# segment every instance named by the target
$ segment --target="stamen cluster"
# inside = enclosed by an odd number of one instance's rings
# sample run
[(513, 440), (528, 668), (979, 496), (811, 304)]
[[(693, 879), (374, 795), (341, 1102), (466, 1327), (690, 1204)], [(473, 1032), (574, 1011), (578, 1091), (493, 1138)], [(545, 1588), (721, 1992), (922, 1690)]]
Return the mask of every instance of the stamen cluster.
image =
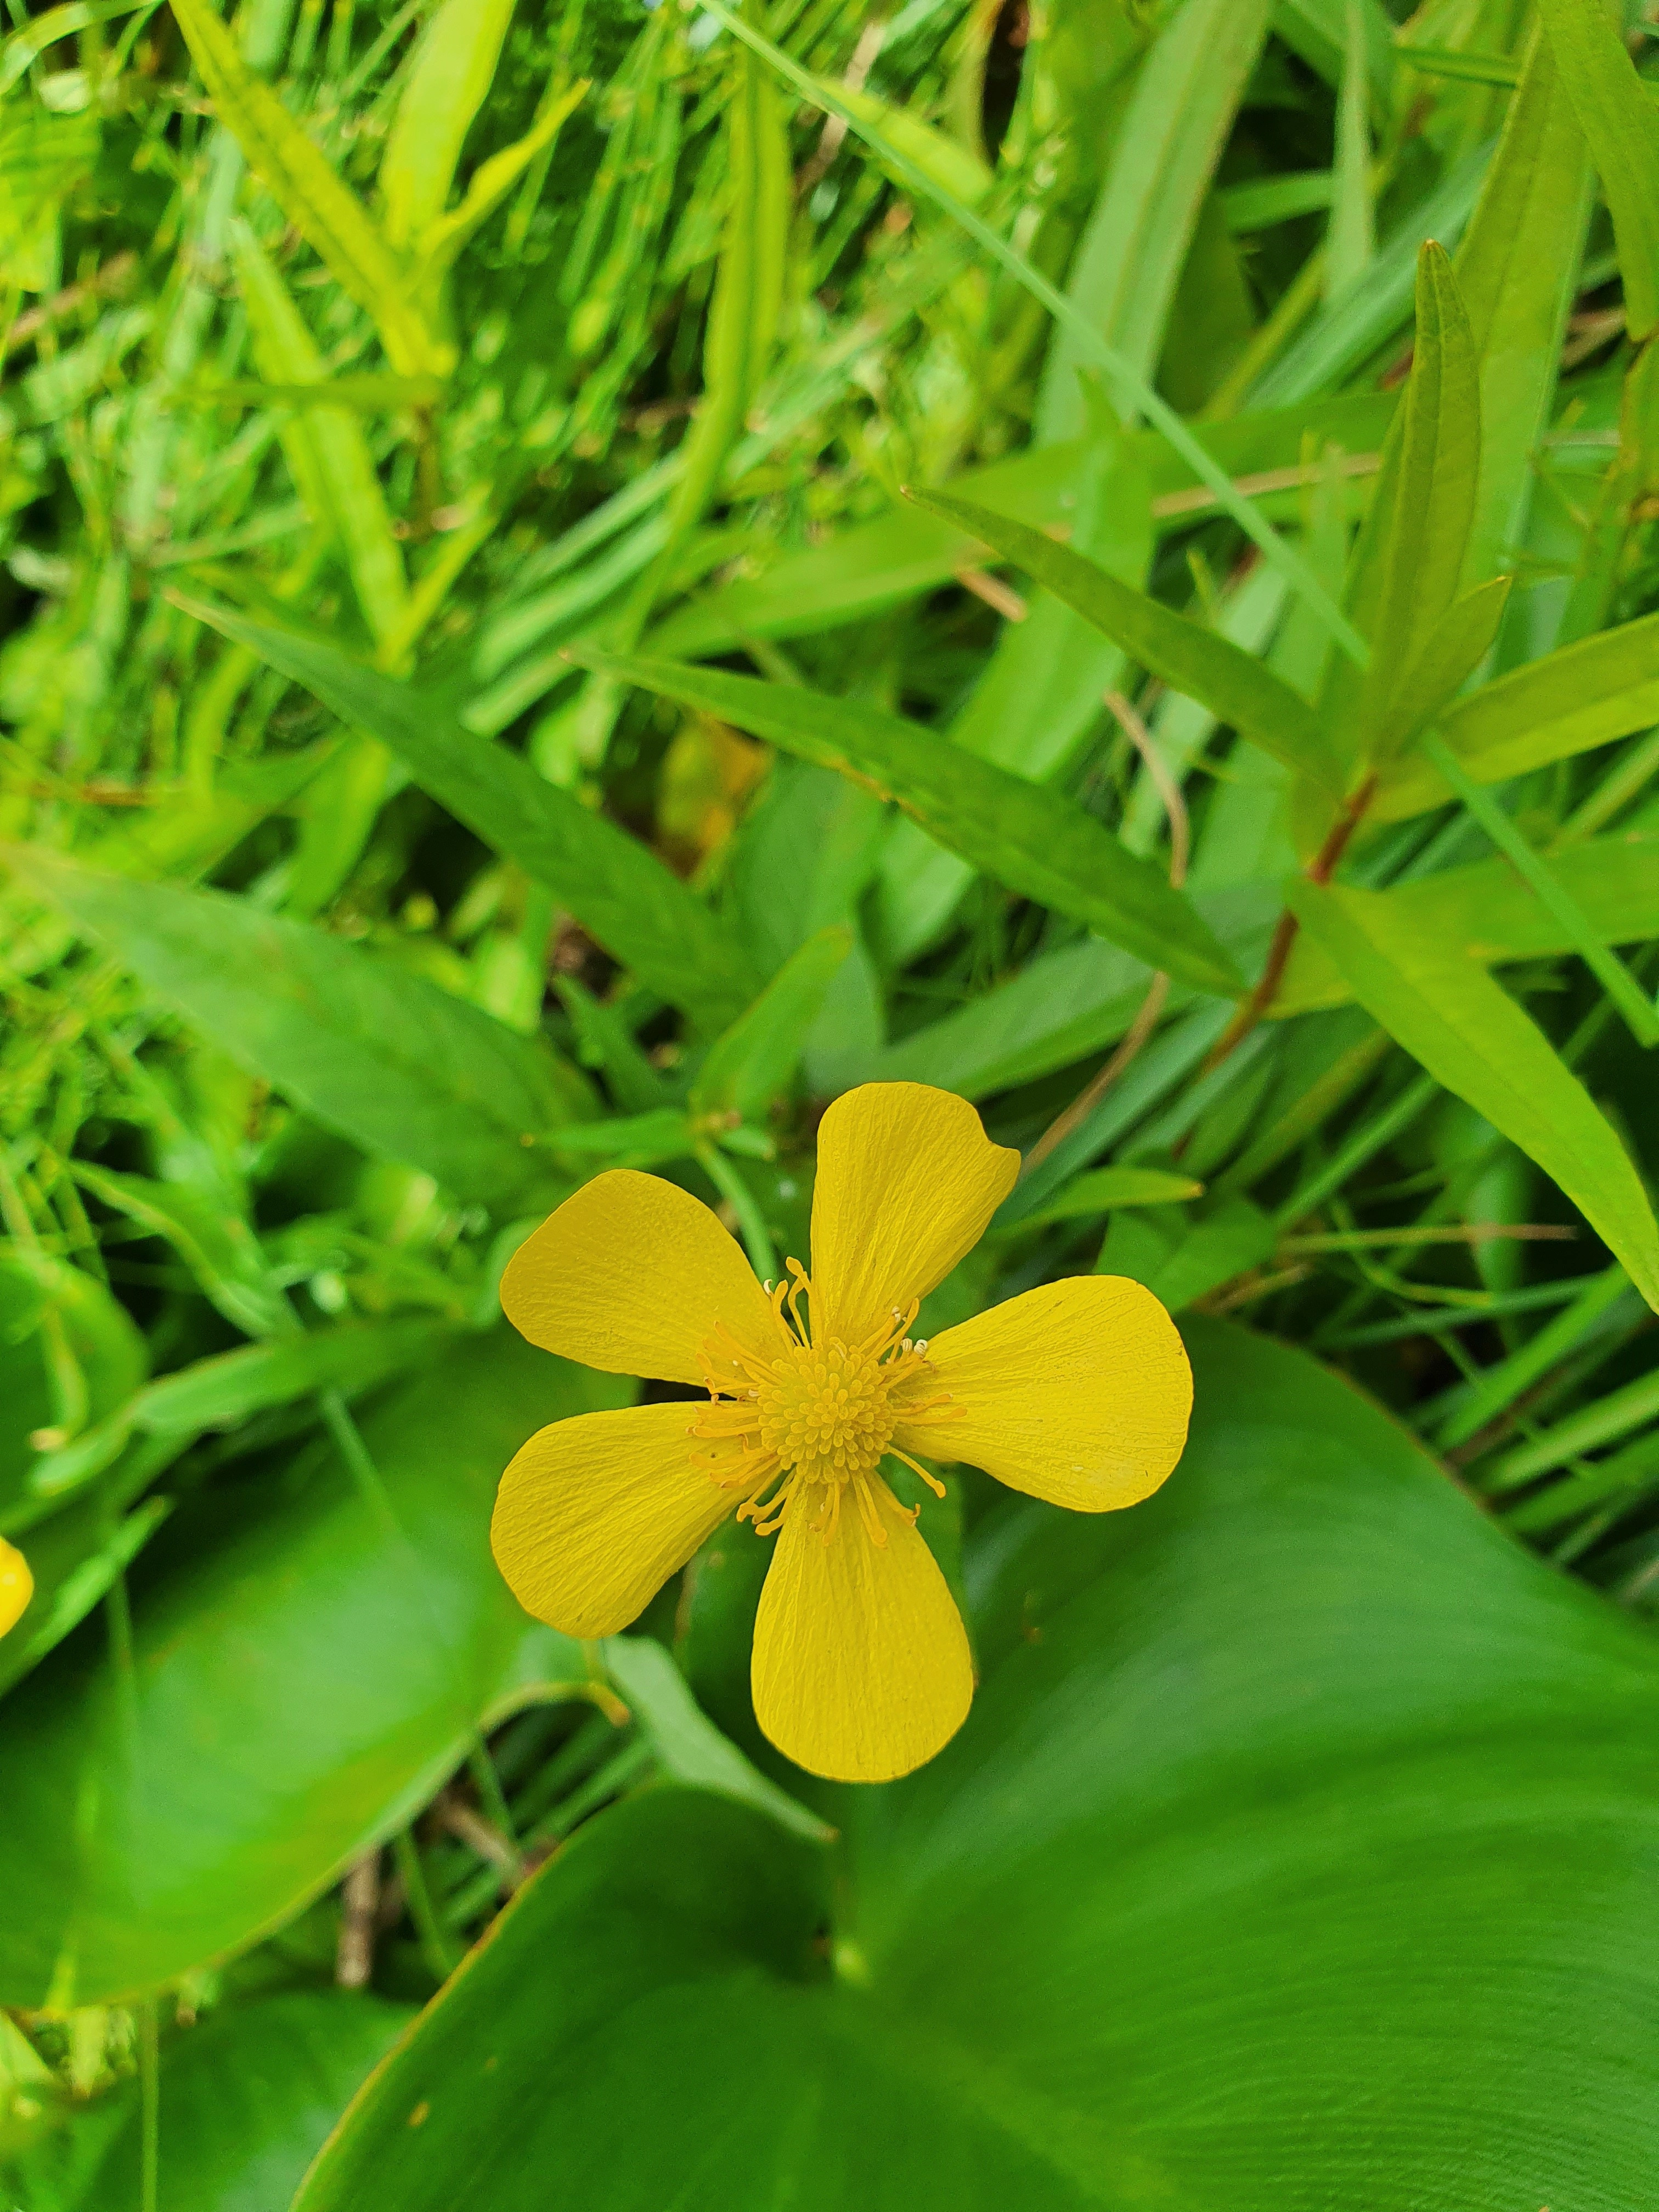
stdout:
[(817, 1490), (813, 1528), (830, 1542), (838, 1527), (842, 1496), (848, 1489), (872, 1543), (886, 1546), (881, 1505), (898, 1510), (876, 1473), (884, 1454), (892, 1451), (943, 1497), (943, 1485), (891, 1443), (895, 1430), (951, 1418), (949, 1395), (913, 1401), (906, 1391), (927, 1367), (927, 1345), (907, 1334), (918, 1308), (898, 1310), (860, 1343), (818, 1334), (810, 1319), (811, 1283), (804, 1269), (792, 1258), (789, 1282), (769, 1286), (777, 1339), (765, 1348), (741, 1345), (723, 1328), (710, 1340), (702, 1355), (711, 1403), (689, 1432), (712, 1443), (702, 1462), (714, 1482), (747, 1493), (737, 1510), (764, 1535), (776, 1531), (797, 1498)]

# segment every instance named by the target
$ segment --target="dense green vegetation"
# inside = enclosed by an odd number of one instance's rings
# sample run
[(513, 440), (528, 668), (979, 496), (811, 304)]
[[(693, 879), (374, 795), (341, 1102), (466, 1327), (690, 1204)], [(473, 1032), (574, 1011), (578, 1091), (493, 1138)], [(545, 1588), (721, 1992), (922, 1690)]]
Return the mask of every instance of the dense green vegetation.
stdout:
[[(1124, 0), (521, 7), (507, 0), (74, 0), (41, 13), (12, 0), (0, 76), (0, 1534), (34, 1592), (0, 1654), (0, 2202), (38, 2212), (1170, 2206), (1173, 2212), (1636, 2212), (1657, 2166), (1659, 1471), (1654, 1045), (1659, 1042), (1659, 45), (1601, 1)], [(763, 1276), (805, 1250), (817, 1115), (852, 1085), (902, 1078), (963, 1095), (1027, 1167), (986, 1239), (923, 1309), (930, 1333), (1057, 1275), (1130, 1274), (1181, 1319), (1198, 1389), (1188, 1456), (1133, 1513), (1070, 1517), (957, 1468), (920, 1523), (969, 1613), (981, 1686), (962, 1735), (907, 1781), (858, 1790), (799, 1773), (757, 1731), (747, 1668), (764, 1543), (720, 1531), (627, 1635), (585, 1647), (522, 1614), (487, 1548), (495, 1480), (531, 1431), (633, 1388), (528, 1350), (499, 1318), (501, 1270), (537, 1220), (602, 1167), (647, 1168), (718, 1206)]]

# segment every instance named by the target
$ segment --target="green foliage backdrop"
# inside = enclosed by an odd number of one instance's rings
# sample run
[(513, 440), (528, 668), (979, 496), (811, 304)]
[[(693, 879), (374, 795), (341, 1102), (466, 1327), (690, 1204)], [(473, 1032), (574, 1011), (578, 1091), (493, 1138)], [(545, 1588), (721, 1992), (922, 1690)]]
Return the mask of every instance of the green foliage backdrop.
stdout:
[[(1636, 2212), (1659, 2168), (1659, 1237), (1651, 1201), (1659, 964), (1659, 50), (1642, 9), (1562, 0), (912, 0), (898, 4), (375, 0), (13, 0), (0, 60), (0, 1528), (35, 1588), (0, 1651), (0, 2197), (29, 2212), (1152, 2205), (1182, 2212)], [(928, 1302), (933, 1331), (1059, 1274), (1131, 1274), (1178, 1316), (1198, 1386), (1188, 1455), (1146, 1505), (1085, 1522), (957, 1473), (920, 1524), (966, 1604), (981, 1683), (969, 1723), (932, 1766), (873, 1790), (817, 1783), (761, 1739), (747, 1684), (763, 1544), (722, 1529), (625, 1636), (584, 1647), (523, 1616), (488, 1553), (495, 1480), (533, 1428), (633, 1391), (526, 1349), (500, 1320), (501, 1269), (548, 1208), (605, 1166), (664, 1173), (719, 1208), (764, 1276), (805, 1249), (817, 1113), (853, 1085), (901, 1078), (959, 1092), (1027, 1164), (984, 1243)]]

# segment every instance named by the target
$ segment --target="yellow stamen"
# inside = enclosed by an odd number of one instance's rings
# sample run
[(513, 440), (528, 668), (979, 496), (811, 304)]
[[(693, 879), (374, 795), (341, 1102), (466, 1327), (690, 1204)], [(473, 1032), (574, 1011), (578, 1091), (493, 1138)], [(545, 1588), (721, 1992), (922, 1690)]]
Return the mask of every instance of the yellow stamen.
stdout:
[[(927, 1367), (926, 1342), (908, 1336), (918, 1307), (896, 1310), (871, 1334), (854, 1345), (816, 1330), (810, 1278), (799, 1261), (787, 1261), (787, 1281), (769, 1285), (769, 1302), (779, 1331), (775, 1346), (744, 1346), (722, 1325), (706, 1343), (702, 1356), (710, 1401), (688, 1432), (713, 1447), (698, 1460), (714, 1483), (747, 1493), (738, 1512), (763, 1534), (774, 1534), (799, 1498), (826, 1545), (833, 1541), (840, 1525), (842, 1492), (851, 1485), (860, 1519), (872, 1544), (884, 1549), (888, 1540), (873, 1477), (897, 1427), (926, 1425), (957, 1416), (948, 1395), (912, 1401), (907, 1394)], [(904, 1453), (896, 1453), (942, 1497), (944, 1487)]]

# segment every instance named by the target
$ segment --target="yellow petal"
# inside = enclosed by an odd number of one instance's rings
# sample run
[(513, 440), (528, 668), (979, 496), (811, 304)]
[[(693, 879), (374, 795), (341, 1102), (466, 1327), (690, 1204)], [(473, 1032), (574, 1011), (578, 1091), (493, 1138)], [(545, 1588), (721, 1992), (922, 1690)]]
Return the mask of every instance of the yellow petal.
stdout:
[(832, 1779), (876, 1783), (904, 1775), (935, 1755), (961, 1726), (970, 1705), (974, 1678), (965, 1632), (948, 1587), (927, 1547), (879, 1478), (874, 1480), (888, 1540), (884, 1550), (873, 1545), (849, 1497), (829, 1544), (811, 1528), (815, 1514), (793, 1503), (784, 1521), (762, 1593), (753, 1645), (752, 1687), (756, 1717), (767, 1737), (799, 1766)]
[(1010, 1486), (1078, 1511), (1100, 1511), (1133, 1504), (1158, 1487), (1184, 1449), (1192, 1395), (1191, 1373), (1181, 1339), (1166, 1311), (1148, 1290), (1127, 1278), (1093, 1276), (1066, 1279), (1032, 1290), (939, 1335), (928, 1346), (927, 1395), (935, 1383), (961, 1408), (961, 1416), (896, 1430), (895, 1442), (906, 1451), (974, 1464)]
[(698, 1383), (704, 1378), (698, 1350), (722, 1320), (744, 1341), (764, 1343), (776, 1332), (767, 1300), (738, 1244), (702, 1201), (663, 1179), (629, 1170), (601, 1173), (562, 1205), (515, 1253), (502, 1279), (501, 1301), (508, 1320), (532, 1343), (580, 1364), (612, 1372)]
[(0, 1637), (8, 1632), (17, 1622), (27, 1607), (33, 1593), (33, 1579), (22, 1553), (0, 1538)]
[(732, 1508), (735, 1498), (691, 1462), (700, 1446), (687, 1433), (696, 1407), (682, 1402), (577, 1415), (540, 1430), (516, 1455), (501, 1479), (491, 1526), (491, 1547), (504, 1578), (526, 1610), (568, 1635), (583, 1638), (607, 1636), (625, 1628)]
[(988, 1140), (975, 1108), (952, 1094), (914, 1083), (861, 1085), (836, 1100), (824, 1115), (818, 1132), (818, 1166), (811, 1220), (811, 1269), (815, 1331), (855, 1341), (896, 1308), (902, 1310), (934, 1287), (976, 1243), (1018, 1173), (1019, 1154)]

